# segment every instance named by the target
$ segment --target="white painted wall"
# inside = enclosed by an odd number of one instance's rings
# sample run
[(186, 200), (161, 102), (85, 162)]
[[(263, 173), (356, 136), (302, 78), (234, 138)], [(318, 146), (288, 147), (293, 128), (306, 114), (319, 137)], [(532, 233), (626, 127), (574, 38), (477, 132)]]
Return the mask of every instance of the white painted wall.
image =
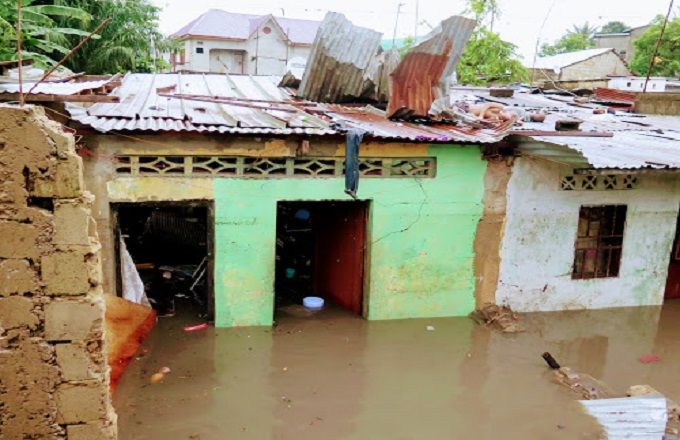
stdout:
[[(618, 77), (609, 79), (609, 88), (620, 90), (639, 92), (643, 91), (646, 78), (640, 77)], [(647, 88), (647, 92), (664, 92), (666, 89), (667, 78), (650, 78)]]
[[(672, 242), (674, 237), (680, 199), (680, 179), (670, 174), (640, 174), (638, 189), (614, 191), (563, 191), (559, 189), (560, 175), (571, 174), (570, 169), (541, 159), (517, 158), (507, 190), (507, 216), (501, 247), (501, 261), (496, 301), (521, 312), (584, 309), (662, 304)], [(586, 280), (572, 280), (571, 276), (579, 212), (581, 205), (626, 204), (628, 208), (625, 228), (620, 272), (618, 277)]]
[[(200, 72), (207, 72), (224, 73), (224, 66), (216, 61), (217, 57), (225, 58), (225, 51), (244, 51), (243, 64), (243, 73), (254, 75), (284, 75), (286, 71), (286, 64), (289, 59), (297, 57), (307, 58), (311, 50), (311, 46), (300, 46), (290, 45), (278, 27), (271, 20), (262, 24), (259, 32), (255, 32), (250, 39), (243, 41), (217, 40), (194, 38), (187, 39), (184, 44), (186, 64), (182, 65), (178, 64), (176, 69)], [(267, 25), (271, 31), (268, 35), (261, 30)], [(195, 52), (198, 47), (203, 47), (203, 54)], [(211, 67), (211, 57), (213, 62)], [(179, 63), (179, 55), (177, 59)]]

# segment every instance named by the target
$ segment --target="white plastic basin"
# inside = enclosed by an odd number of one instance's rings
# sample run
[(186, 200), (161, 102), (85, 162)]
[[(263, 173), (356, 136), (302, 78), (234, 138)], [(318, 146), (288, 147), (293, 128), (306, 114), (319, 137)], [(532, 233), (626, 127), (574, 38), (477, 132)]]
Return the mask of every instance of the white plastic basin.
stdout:
[(318, 310), (324, 307), (324, 299), (319, 297), (306, 297), (304, 298), (303, 299), (303, 303), (304, 307), (305, 307), (312, 310)]

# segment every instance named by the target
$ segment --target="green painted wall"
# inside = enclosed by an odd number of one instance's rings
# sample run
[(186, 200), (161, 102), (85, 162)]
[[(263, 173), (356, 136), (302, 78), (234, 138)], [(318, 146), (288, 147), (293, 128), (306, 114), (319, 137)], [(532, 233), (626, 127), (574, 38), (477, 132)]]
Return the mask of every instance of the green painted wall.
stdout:
[[(428, 154), (437, 157), (437, 175), (435, 179), (365, 178), (360, 181), (359, 194), (362, 199), (370, 201), (369, 235), (370, 257), (367, 266), (369, 285), (363, 301), (367, 302), (368, 319), (387, 319), (454, 316), (466, 315), (474, 309), (473, 242), (477, 225), (482, 213), (483, 180), (486, 164), (482, 159), (478, 147), (430, 146)], [(272, 179), (268, 180), (219, 178), (213, 181), (213, 194), (215, 201), (215, 296), (216, 326), (272, 325), (274, 298), (274, 270), (276, 207), (277, 201), (308, 200), (347, 200), (342, 179)]]

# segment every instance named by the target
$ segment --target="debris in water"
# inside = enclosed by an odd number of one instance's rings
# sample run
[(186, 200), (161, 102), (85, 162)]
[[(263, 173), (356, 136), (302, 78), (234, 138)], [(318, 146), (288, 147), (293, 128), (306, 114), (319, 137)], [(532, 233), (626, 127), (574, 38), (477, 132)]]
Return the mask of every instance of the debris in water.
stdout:
[(287, 372), (288, 371), (288, 367), (283, 367), (282, 370), (283, 372)]
[(556, 370), (560, 368), (560, 365), (549, 352), (545, 352), (542, 356), (543, 358), (550, 367), (551, 369)]
[(514, 312), (507, 306), (500, 306), (488, 303), (471, 313), (470, 316), (476, 322), (481, 325), (491, 326), (492, 325), (497, 329), (506, 333), (524, 332), (524, 326), (521, 324), (519, 315)]
[(155, 373), (151, 376), (149, 380), (151, 384), (155, 384), (161, 382), (165, 377), (165, 376), (171, 372), (170, 368), (166, 366), (159, 369), (159, 371)]
[(206, 323), (201, 323), (203, 324), (199, 324), (191, 326), (186, 326), (182, 329), (186, 332), (194, 332), (198, 331), (203, 330), (209, 327), (210, 326)]
[(644, 364), (660, 361), (661, 360), (660, 356), (652, 354), (640, 356), (639, 361)]
[[(680, 405), (671, 399), (666, 398), (667, 417), (668, 419), (666, 427), (666, 433), (675, 436), (680, 436)], [(626, 395), (632, 397), (665, 397), (664, 395), (649, 385), (633, 385), (627, 390)]]
[(666, 399), (655, 397), (627, 397), (621, 398), (594, 400), (583, 400), (578, 402), (585, 408), (587, 413), (594, 417), (603, 427), (606, 434), (606, 438), (612, 440), (633, 438), (642, 439), (662, 439), (666, 430), (667, 418)]
[(555, 371), (555, 378), (557, 382), (567, 387), (582, 397), (582, 399), (591, 400), (619, 397), (607, 384), (587, 374), (574, 372), (570, 367), (561, 367)]
[(427, 325), (429, 326), (426, 326), (426, 330), (429, 331), (435, 331), (435, 327), (431, 325)]

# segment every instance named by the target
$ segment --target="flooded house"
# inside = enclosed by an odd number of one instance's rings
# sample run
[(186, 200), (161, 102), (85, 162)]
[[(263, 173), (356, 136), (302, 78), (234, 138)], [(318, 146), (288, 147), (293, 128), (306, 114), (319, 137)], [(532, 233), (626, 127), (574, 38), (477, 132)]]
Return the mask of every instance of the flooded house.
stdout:
[[(124, 245), (139, 268), (185, 267), (185, 277), (196, 280), (196, 270), (203, 270), (197, 292), (208, 316), (220, 327), (273, 324), (276, 305), (299, 303), (301, 295), (317, 294), (368, 319), (463, 316), (474, 310), (473, 243), (481, 213), (486, 165), (481, 146), (500, 141), (512, 125), (512, 120), (487, 129), (461, 125), (390, 122), (378, 108), (295, 102), (274, 77), (198, 74), (128, 74), (116, 92), (120, 103), (68, 104), (68, 109), (82, 136), (86, 186), (96, 197), (94, 213), (103, 245), (104, 290), (121, 294), (120, 247)], [(360, 129), (366, 132), (358, 151), (359, 185), (355, 196), (346, 192), (344, 165), (347, 148), (344, 130)], [(225, 96), (223, 100), (198, 96)]]
[(644, 115), (621, 112), (602, 112), (604, 102), (575, 102), (573, 97), (519, 94), (509, 98), (490, 97), (488, 91), (479, 91), (479, 98), (500, 101), (505, 105), (543, 114), (542, 122), (526, 122), (507, 139), (514, 144), (512, 157), (501, 158), (489, 169), (493, 176), (487, 180), (485, 214), (478, 233), (476, 252), (482, 280), (478, 280), (477, 297), (484, 301), (507, 305), (518, 311), (545, 311), (655, 305), (680, 296), (678, 210), (680, 203), (680, 122), (679, 117)]

